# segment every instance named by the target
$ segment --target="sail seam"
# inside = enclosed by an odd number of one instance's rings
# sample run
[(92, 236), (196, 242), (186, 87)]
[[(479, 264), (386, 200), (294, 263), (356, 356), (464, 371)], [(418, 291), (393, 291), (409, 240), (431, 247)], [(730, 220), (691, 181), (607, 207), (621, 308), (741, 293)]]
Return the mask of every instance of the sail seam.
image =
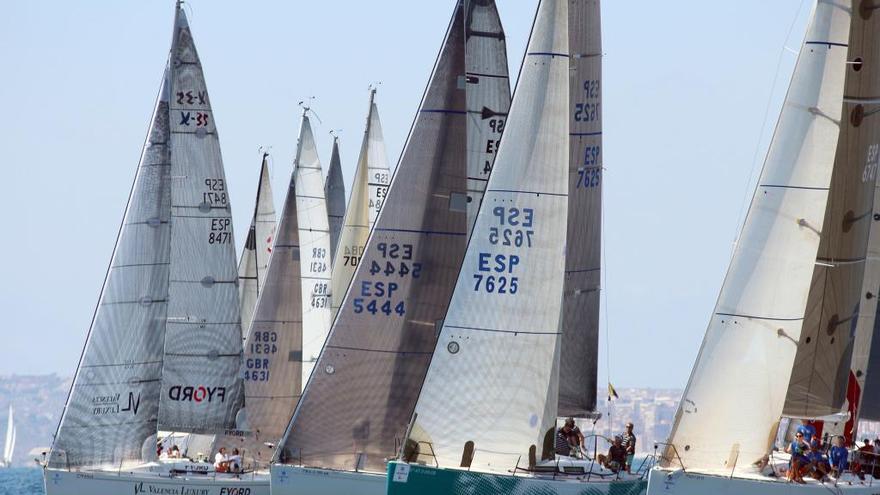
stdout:
[(449, 324), (445, 327), (463, 330), (470, 330), (494, 333), (517, 334), (539, 335), (554, 336), (561, 335), (561, 332), (547, 332), (525, 331), (495, 329), (480, 327), (474, 327), (458, 326)]

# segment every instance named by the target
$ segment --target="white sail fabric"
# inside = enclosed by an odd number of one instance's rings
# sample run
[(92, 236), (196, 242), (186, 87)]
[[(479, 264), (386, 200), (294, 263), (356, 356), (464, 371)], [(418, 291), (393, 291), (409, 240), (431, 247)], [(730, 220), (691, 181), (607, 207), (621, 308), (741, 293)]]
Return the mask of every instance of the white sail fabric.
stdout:
[(338, 137), (334, 136), (332, 151), (328, 172), (324, 188), (324, 192), (327, 203), (327, 207), (330, 232), (330, 242), (331, 264), (335, 259), (335, 255), (338, 242), (344, 219), (346, 208), (346, 201), (344, 180), (341, 165), (341, 161), (339, 153)]
[(155, 458), (156, 425), (159, 403), (159, 387), (162, 374), (163, 346), (168, 295), (171, 227), (170, 219), (171, 189), (169, 139), (169, 68), (165, 74), (135, 178), (99, 301), (48, 460), (49, 468), (63, 468), (108, 465), (116, 466)]
[[(302, 354), (303, 360), (301, 385), (306, 383), (329, 332), (332, 318), (329, 298), (331, 279), (330, 235), (322, 169), (309, 119), (304, 114), (300, 135), (297, 159), (295, 163), (295, 174), (297, 209), (300, 247), (300, 261), (302, 292)], [(279, 425), (282, 433), (292, 410), (284, 422)]]
[(244, 340), (249, 329), (258, 297), (266, 276), (266, 272), (273, 244), (276, 225), (276, 217), (267, 160), (269, 155), (264, 152), (262, 160), (254, 213), (238, 267), (240, 301), (241, 305), (241, 326)]
[(511, 99), (505, 34), (494, 2), (484, 2), (468, 1), (466, 5), (466, 30), (465, 63), (467, 87), (467, 106), (468, 216), (468, 236), (472, 229), (495, 158), (507, 117)]
[(385, 198), (390, 180), (390, 175), (381, 125), (375, 100), (375, 89), (371, 89), (366, 126), (350, 197), (337, 247), (337, 255), (333, 258), (331, 296), (332, 313), (335, 318), (363, 253), (365, 245)]
[(560, 352), (559, 416), (585, 417), (596, 408), (601, 266), (602, 190), (603, 165), (602, 154), (601, 68), (602, 60), (600, 6), (599, 0), (576, 0), (569, 4), (571, 66), (570, 96), (569, 215), (567, 245), (576, 247), (567, 252), (563, 308), (562, 341)]
[(201, 433), (213, 433), (233, 428), (243, 400), (241, 374), (242, 347), (235, 247), (227, 185), (220, 152), (219, 140), (200, 62), (184, 12), (178, 7), (176, 36), (172, 45), (170, 79), (171, 173), (171, 246), (167, 317), (158, 428), (169, 431)]
[(254, 320), (245, 347), (245, 398), (248, 427), (253, 434), (255, 458), (259, 461), (268, 462), (273, 451), (266, 449), (264, 442), (277, 443), (282, 436), (299, 398), (313, 361), (304, 350), (305, 342), (310, 344), (309, 352), (318, 353), (313, 347), (322, 345), (330, 326), (330, 311), (326, 299), (329, 286), (329, 237), (323, 193), (323, 178), (309, 119), (304, 114), (301, 125), (294, 168), (278, 227), (277, 236), (267, 272), (267, 278), (256, 307)]
[(569, 128), (568, 119), (569, 66), (568, 43), (568, 2), (564, 0), (541, 1), (502, 141), (432, 360), (416, 408), (412, 439), (423, 442), (422, 456), (434, 457), (441, 467), (460, 466), (467, 444), (472, 443), (474, 453), (470, 469), (508, 474), (534, 448), (541, 449), (546, 433), (556, 425), (553, 364), (557, 352), (563, 281), (567, 216)]
[[(851, 9), (831, 0), (819, 0), (810, 24), (761, 176), (689, 382), (684, 393), (670, 440), (687, 469), (730, 472), (744, 471), (769, 451), (781, 413), (804, 316), (825, 213), (825, 208), (839, 134)], [(676, 455), (667, 450), (665, 463), (678, 466)]]
[(14, 418), (14, 413), (12, 405), (10, 404), (7, 423), (6, 436), (3, 454), (3, 462), (8, 466), (12, 463), (12, 459), (14, 452), (16, 433)]

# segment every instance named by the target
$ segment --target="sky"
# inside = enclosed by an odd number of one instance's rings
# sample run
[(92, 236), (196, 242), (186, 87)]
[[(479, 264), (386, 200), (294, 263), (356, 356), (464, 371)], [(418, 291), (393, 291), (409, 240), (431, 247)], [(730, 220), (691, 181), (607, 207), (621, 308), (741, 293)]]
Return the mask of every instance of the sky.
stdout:
[[(684, 387), (711, 313), (787, 87), (810, 12), (811, 0), (773, 0), (634, 2), (603, 1), (604, 278), (599, 382), (610, 380), (618, 387)], [(110, 258), (170, 46), (174, 1), (44, 0), (37, 2), (4, 2), (0, 25), (0, 255), (0, 313), (0, 374), (74, 373)], [(339, 129), (344, 175), (350, 185), (365, 121), (369, 85), (379, 84), (377, 100), (391, 166), (397, 161), (452, 13), (454, 0), (391, 0), (319, 2), (272, 0), (191, 0), (185, 5), (206, 76), (221, 143), (239, 250), (252, 213), (262, 147), (270, 149), (273, 186), (279, 207), (290, 174), (300, 115), (298, 102), (310, 98), (319, 119), (312, 121), (325, 168), (329, 160), (332, 130)], [(537, 1), (496, 0), (507, 35), (511, 76), (518, 72)]]

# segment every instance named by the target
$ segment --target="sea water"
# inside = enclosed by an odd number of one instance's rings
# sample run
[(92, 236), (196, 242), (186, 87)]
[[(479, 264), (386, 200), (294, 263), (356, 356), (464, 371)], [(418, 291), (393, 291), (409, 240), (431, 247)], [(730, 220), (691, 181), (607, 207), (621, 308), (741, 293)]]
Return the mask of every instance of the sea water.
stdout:
[(0, 468), (0, 495), (43, 495), (44, 491), (42, 475), (42, 470), (38, 468)]

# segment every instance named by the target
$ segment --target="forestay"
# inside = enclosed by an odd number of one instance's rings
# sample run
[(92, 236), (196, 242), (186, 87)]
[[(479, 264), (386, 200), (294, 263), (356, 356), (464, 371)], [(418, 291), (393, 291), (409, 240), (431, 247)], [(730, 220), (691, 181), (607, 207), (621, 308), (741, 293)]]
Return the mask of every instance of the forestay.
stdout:
[(270, 179), (268, 169), (268, 154), (264, 152), (261, 167), (254, 213), (238, 267), (243, 339), (247, 338), (246, 334), (250, 327), (256, 302), (265, 279), (273, 242), (276, 225), (275, 212)]
[[(439, 323), (445, 311), (465, 249), (467, 229), (466, 104), (464, 78), (464, 29), (462, 5), (459, 1), (382, 210), (329, 337), (295, 413), (279, 455), (281, 461), (344, 470), (362, 469), (384, 472), (385, 460), (394, 456), (408, 424), (435, 342)], [(344, 259), (344, 247), (339, 248), (337, 264)], [(349, 213), (356, 207), (352, 201)]]
[(422, 460), (445, 467), (469, 466), (473, 470), (507, 474), (519, 464), (525, 469), (533, 449), (540, 451), (545, 435), (553, 432), (556, 416), (555, 378), (551, 366), (557, 354), (562, 296), (567, 216), (569, 132), (568, 109), (569, 75), (568, 1), (545, 0), (540, 3), (504, 135), (426, 379), (416, 406), (412, 439), (420, 442)]
[(511, 99), (505, 34), (494, 2), (467, 1), (466, 6), (466, 30), (465, 62), (467, 89), (467, 103), (468, 219), (468, 235), (478, 212), (507, 117)]
[(862, 288), (868, 237), (871, 227), (880, 134), (877, 119), (872, 116), (878, 102), (873, 101), (880, 92), (875, 65), (880, 59), (878, 15), (871, 14), (869, 9), (866, 16), (856, 15), (852, 17), (848, 48), (841, 47), (840, 51), (847, 51), (846, 59), (857, 62), (848, 65), (844, 88), (844, 105), (839, 127), (840, 138), (835, 159), (824, 223), (803, 326), (785, 404), (784, 415), (796, 417), (817, 417), (838, 413), (844, 406), (860, 305), (866, 301)]
[(600, 303), (602, 212), (602, 166), (601, 63), (602, 57), (600, 7), (600, 0), (577, 0), (569, 3), (570, 82), (569, 111), (570, 144), (569, 163), (569, 214), (566, 244), (572, 248), (567, 251), (563, 306), (558, 409), (559, 416), (584, 417), (596, 409), (598, 350)]
[(170, 63), (171, 244), (167, 318), (158, 422), (159, 429), (179, 432), (214, 433), (235, 427), (235, 420), (243, 400), (241, 377), (242, 346), (236, 260), (230, 206), (217, 131), (198, 55), (183, 11), (178, 7), (176, 36), (173, 42)]
[(350, 197), (338, 243), (338, 255), (333, 259), (331, 300), (333, 316), (337, 313), (357, 267), (363, 255), (366, 242), (386, 195), (390, 175), (381, 125), (375, 100), (375, 89), (371, 89), (366, 126)]
[(330, 234), (330, 243), (331, 263), (335, 258), (335, 254), (341, 229), (343, 224), (346, 207), (346, 201), (344, 181), (341, 165), (341, 161), (339, 153), (338, 137), (334, 136), (331, 158), (329, 164), (329, 169), (324, 188), (325, 197), (327, 202), (327, 206)]
[(155, 442), (168, 290), (170, 255), (170, 212), (171, 198), (169, 138), (169, 71), (166, 70), (108, 271), (86, 342), (48, 460), (49, 467), (60, 468), (111, 465), (117, 466), (155, 458)]
[[(820, 0), (812, 18), (764, 167), (692, 374), (679, 408), (670, 441), (688, 470), (717, 470), (729, 474), (751, 469), (751, 464), (767, 454), (776, 432), (800, 334), (822, 229), (840, 124), (850, 20), (850, 9), (830, 0)], [(678, 467), (678, 459), (668, 450), (665, 462)]]

